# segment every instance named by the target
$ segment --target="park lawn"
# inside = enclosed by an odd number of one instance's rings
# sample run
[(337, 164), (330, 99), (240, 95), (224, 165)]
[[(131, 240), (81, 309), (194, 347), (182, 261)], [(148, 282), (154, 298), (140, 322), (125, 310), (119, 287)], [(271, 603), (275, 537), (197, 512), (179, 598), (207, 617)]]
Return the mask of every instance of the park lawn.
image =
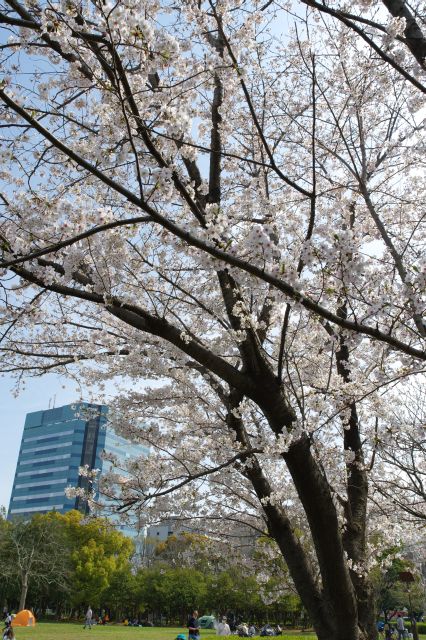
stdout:
[[(180, 627), (127, 627), (120, 625), (94, 626), (91, 630), (83, 629), (83, 624), (67, 623), (37, 623), (35, 627), (15, 628), (16, 640), (175, 640), (178, 633), (185, 633), (187, 629)], [(298, 637), (308, 640), (315, 640), (316, 636), (311, 632), (303, 633), (290, 631), (281, 636), (280, 640), (294, 640)], [(217, 636), (213, 630), (201, 630), (201, 640), (216, 640)], [(237, 638), (237, 635), (229, 638)]]
[[(82, 628), (84, 624), (68, 623), (37, 623), (35, 627), (15, 628), (16, 640), (175, 640), (178, 633), (185, 633), (187, 629), (180, 627), (125, 627), (121, 625), (95, 626), (90, 630)], [(285, 631), (279, 640), (295, 640), (300, 637), (306, 640), (316, 640), (316, 636), (313, 632)], [(201, 630), (201, 640), (215, 640), (217, 636), (213, 630)], [(426, 640), (426, 635), (419, 635), (420, 640)], [(256, 636), (253, 640), (261, 640)], [(237, 636), (229, 637), (236, 640)], [(89, 638), (85, 637), (89, 634)]]

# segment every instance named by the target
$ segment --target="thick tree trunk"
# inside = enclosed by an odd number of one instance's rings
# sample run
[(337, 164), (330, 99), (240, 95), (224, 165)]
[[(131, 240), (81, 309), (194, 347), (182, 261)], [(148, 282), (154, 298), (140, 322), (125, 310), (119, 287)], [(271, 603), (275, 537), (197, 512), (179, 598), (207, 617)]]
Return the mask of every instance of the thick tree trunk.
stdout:
[[(373, 600), (356, 591), (347, 563), (340, 522), (329, 483), (324, 472), (312, 454), (310, 438), (306, 435), (295, 442), (283, 456), (291, 475), (308, 520), (322, 581), (322, 591), (318, 586), (306, 554), (295, 535), (284, 509), (271, 505), (268, 499), (271, 492), (268, 481), (254, 457), (245, 472), (261, 502), (271, 536), (275, 539), (283, 555), (302, 601), (308, 612), (320, 640), (376, 640), (376, 631), (371, 625)], [(261, 407), (273, 431), (278, 435), (287, 427), (291, 428), (294, 414), (288, 404), (279, 385), (270, 379), (268, 368), (264, 363), (262, 377), (256, 376), (256, 385), (262, 402)], [(241, 398), (240, 392), (234, 392), (229, 398), (228, 426), (236, 433), (238, 441), (245, 446), (250, 445), (242, 421), (233, 417), (232, 408), (238, 405)], [(364, 529), (358, 538), (360, 556), (363, 548)], [(360, 521), (363, 520), (364, 509), (360, 508)]]
[[(320, 570), (323, 593), (323, 606), (333, 628), (326, 640), (376, 640), (377, 632), (374, 622), (374, 603), (368, 581), (365, 577), (359, 578), (349, 570), (346, 555), (362, 567), (364, 559), (365, 549), (366, 508), (368, 487), (365, 471), (360, 471), (358, 465), (353, 465), (348, 471), (348, 499), (349, 509), (353, 510), (348, 524), (351, 530), (348, 536), (343, 536), (341, 525), (329, 483), (325, 474), (312, 453), (310, 437), (306, 435), (295, 442), (283, 456), (286, 462), (307, 518)], [(280, 434), (287, 424), (289, 413), (288, 404), (280, 392), (273, 394), (270, 386), (269, 395), (265, 393), (268, 405), (267, 409), (262, 407), (274, 432)], [(362, 460), (361, 442), (358, 443), (357, 420), (353, 423), (355, 434), (352, 430), (347, 447), (354, 446), (358, 462)], [(316, 626), (309, 603), (304, 601), (306, 607)], [(318, 636), (322, 637), (321, 629), (317, 629)], [(282, 552), (287, 562), (288, 553)], [(278, 543), (279, 535), (273, 534)]]
[[(253, 458), (244, 473), (250, 481), (259, 500), (261, 502), (270, 535), (276, 542), (287, 564), (291, 576), (303, 603), (314, 625), (319, 640), (331, 640), (333, 631), (332, 622), (321, 592), (317, 585), (310, 562), (293, 529), (284, 509), (270, 503), (271, 487), (257, 459)], [(238, 392), (231, 392), (228, 401), (229, 412), (227, 418), (228, 425), (235, 433), (238, 441), (244, 446), (248, 447), (248, 441), (243, 422), (232, 413), (232, 408), (238, 406), (242, 395)]]
[(308, 437), (304, 437), (294, 444), (284, 456), (308, 520), (323, 582), (324, 597), (331, 614), (335, 627), (333, 640), (359, 640), (358, 611), (355, 593), (346, 562), (339, 521), (328, 483), (323, 473), (314, 459), (310, 450), (311, 445)]
[(377, 640), (376, 611), (373, 589), (368, 578), (364, 576), (359, 576), (351, 574), (351, 578), (355, 588), (358, 608), (358, 623), (361, 633), (360, 638), (364, 638), (367, 640)]

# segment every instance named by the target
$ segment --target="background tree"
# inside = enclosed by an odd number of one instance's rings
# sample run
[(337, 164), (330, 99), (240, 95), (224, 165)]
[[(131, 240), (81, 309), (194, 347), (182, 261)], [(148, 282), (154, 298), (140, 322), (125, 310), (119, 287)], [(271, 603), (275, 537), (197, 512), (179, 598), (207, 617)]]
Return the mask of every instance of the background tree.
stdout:
[(52, 527), (50, 522), (42, 516), (35, 516), (29, 521), (20, 521), (4, 522), (0, 534), (0, 544), (1, 570), (6, 579), (14, 579), (19, 585), (20, 594), (19, 601), (19, 610), (25, 609), (28, 591), (31, 586), (53, 585), (62, 590), (69, 574), (70, 568), (66, 545), (62, 531), (57, 527)]
[(386, 570), (381, 572), (376, 570), (373, 573), (373, 578), (379, 610), (383, 612), (385, 621), (393, 617), (399, 611), (405, 610), (410, 620), (410, 629), (415, 640), (418, 640), (417, 620), (424, 610), (426, 604), (424, 587), (421, 577), (415, 569), (410, 561), (397, 555), (397, 549), (389, 549), (385, 555), (388, 561)]
[(28, 593), (33, 607), (41, 610), (52, 608), (59, 617), (63, 611), (71, 612), (73, 608), (85, 607), (90, 603), (93, 607), (106, 606), (105, 599), (110, 603), (118, 583), (122, 580), (122, 595), (118, 604), (126, 600), (126, 610), (131, 609), (134, 604), (129, 594), (134, 585), (130, 562), (134, 549), (133, 541), (115, 529), (104, 519), (94, 519), (87, 522), (79, 511), (72, 511), (65, 514), (53, 512), (43, 515), (36, 515), (29, 521), (14, 520), (10, 521), (0, 520), (0, 551), (3, 591), (6, 601), (12, 605), (15, 601), (20, 609), (24, 608)]
[(192, 566), (198, 568), (202, 568), (207, 566), (213, 557), (219, 555), (218, 544), (204, 535), (187, 532), (170, 535), (166, 540), (156, 544), (154, 550), (155, 557), (161, 562), (165, 562), (171, 565), (184, 566)]
[[(19, 600), (19, 595), (18, 586), (15, 581), (15, 577), (3, 569), (0, 568), (1, 581), (0, 582), (0, 602), (2, 602), (4, 606), (8, 606), (9, 610), (11, 602), (15, 600)], [(6, 513), (3, 507), (0, 511), (0, 558), (5, 558), (6, 554), (6, 541), (8, 534), (7, 527), (8, 529), (8, 523), (6, 519)], [(0, 563), (0, 567), (4, 564)]]
[(90, 603), (93, 607), (100, 607), (103, 602), (104, 592), (110, 585), (112, 578), (117, 579), (116, 574), (120, 574), (128, 568), (130, 559), (134, 551), (133, 541), (115, 529), (106, 519), (98, 518), (86, 522), (82, 513), (77, 511), (71, 511), (63, 515), (52, 513), (47, 516), (48, 520), (61, 526), (67, 538), (69, 546), (68, 551), (72, 570), (70, 576), (70, 586), (72, 594), (72, 601), (75, 606), (85, 606)]
[(145, 608), (141, 596), (137, 578), (131, 568), (130, 562), (119, 567), (110, 578), (108, 586), (103, 592), (101, 601), (102, 607), (109, 610), (110, 614), (110, 619), (121, 620), (128, 618), (132, 619), (143, 613)]
[(137, 580), (139, 584), (140, 601), (143, 602), (146, 612), (154, 616), (157, 621), (168, 621), (178, 619), (180, 624), (185, 624), (190, 610), (199, 607), (201, 611), (205, 604), (205, 599), (207, 594), (204, 574), (198, 570), (184, 567), (180, 568), (171, 567), (164, 564), (156, 564), (137, 573)]
[(426, 518), (426, 394), (423, 385), (412, 385), (402, 389), (400, 393), (400, 401), (391, 412), (382, 429), (383, 437), (378, 430), (378, 436), (376, 448), (378, 457), (382, 464), (378, 464), (375, 470), (375, 477), (374, 481), (380, 495), (378, 501), (382, 510), (390, 509), (398, 519), (407, 520), (418, 526), (422, 527)]

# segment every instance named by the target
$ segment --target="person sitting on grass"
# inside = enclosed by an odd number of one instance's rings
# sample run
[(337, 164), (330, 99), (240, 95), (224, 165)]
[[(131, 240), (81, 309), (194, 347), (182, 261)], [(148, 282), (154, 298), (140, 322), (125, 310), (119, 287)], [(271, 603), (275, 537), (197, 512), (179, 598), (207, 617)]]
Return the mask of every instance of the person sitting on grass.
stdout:
[(216, 629), (216, 635), (221, 636), (227, 636), (231, 634), (231, 631), (229, 626), (227, 622), (227, 618), (223, 617), (221, 621), (217, 624)]
[(249, 637), (248, 627), (245, 623), (241, 623), (238, 627), (237, 630), (239, 638), (240, 637)]
[(261, 630), (260, 632), (260, 636), (263, 637), (271, 636), (275, 636), (275, 632), (273, 628), (272, 628), (270, 624), (266, 624)]

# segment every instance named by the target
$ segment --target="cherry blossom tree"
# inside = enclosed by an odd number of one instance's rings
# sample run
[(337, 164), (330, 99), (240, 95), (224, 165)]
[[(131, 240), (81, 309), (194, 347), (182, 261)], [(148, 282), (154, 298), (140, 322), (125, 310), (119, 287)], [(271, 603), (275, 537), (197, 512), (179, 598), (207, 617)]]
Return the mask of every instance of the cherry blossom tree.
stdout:
[(100, 489), (125, 513), (135, 509), (141, 517), (164, 513), (211, 523), (221, 532), (231, 523), (271, 536), (321, 640), (374, 640), (377, 632), (369, 571), (377, 556), (376, 543), (389, 544), (369, 500), (369, 476), (376, 464), (378, 417), (389, 415), (401, 384), (422, 375), (425, 360), (424, 287), (424, 42), (420, 6), (366, 3), (354, 4), (351, 12), (312, 1), (289, 4), (252, 0), (184, 0), (176, 5), (166, 0), (76, 1), (5, 0), (0, 15), (6, 35), (2, 45), (1, 125), (2, 129), (1, 326), (2, 370), (22, 377), (57, 370), (101, 391), (107, 380), (117, 386), (111, 419), (126, 436), (149, 445), (153, 454), (110, 473)]
[[(399, 402), (393, 402), (381, 428), (377, 425), (376, 452), (379, 462), (374, 468), (373, 481), (379, 495), (377, 500), (382, 511), (389, 511), (398, 517), (422, 528), (426, 517), (426, 411), (424, 386), (418, 385), (402, 386)], [(424, 380), (419, 381), (424, 385)]]

